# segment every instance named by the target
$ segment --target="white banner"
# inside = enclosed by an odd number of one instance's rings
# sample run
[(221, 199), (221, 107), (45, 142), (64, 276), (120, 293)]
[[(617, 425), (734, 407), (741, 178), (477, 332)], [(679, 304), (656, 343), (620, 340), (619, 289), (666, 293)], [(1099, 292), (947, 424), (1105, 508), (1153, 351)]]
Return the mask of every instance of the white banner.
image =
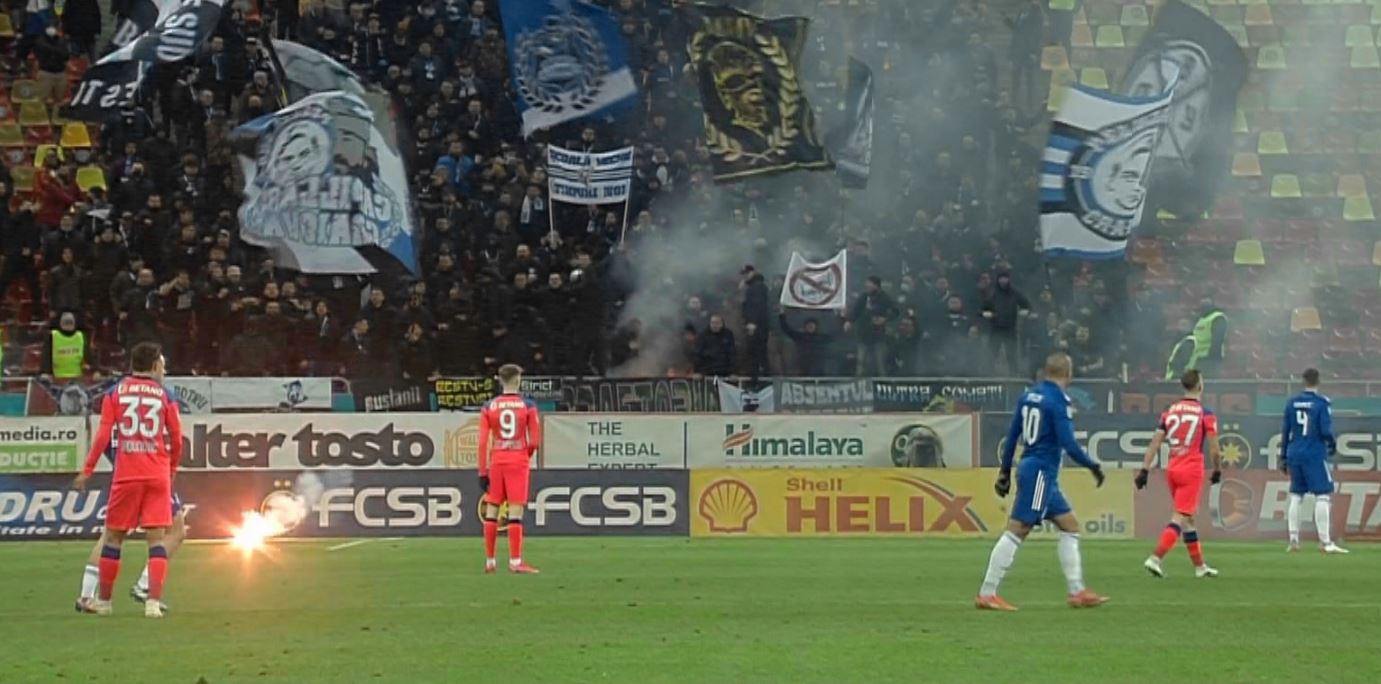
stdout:
[(551, 414), (544, 418), (544, 468), (654, 468), (791, 467), (973, 467), (975, 452), (973, 417), (966, 415), (779, 416), (750, 414), (675, 416), (632, 414)]
[(332, 409), (331, 379), (310, 377), (242, 378), (184, 376), (168, 376), (164, 384), (174, 390), (182, 412), (190, 414), (211, 413), (215, 411), (267, 411), (289, 409), (303, 411), (328, 411)]
[(808, 262), (797, 252), (793, 252), (786, 274), (786, 283), (782, 290), (780, 301), (783, 306), (808, 309), (841, 309), (847, 307), (847, 252), (843, 250), (827, 261), (816, 263)]
[(776, 413), (776, 401), (774, 387), (769, 385), (759, 390), (745, 390), (733, 384), (716, 378), (716, 384), (719, 395), (721, 412), (734, 414), (741, 413)]
[(684, 468), (686, 464), (684, 444), (685, 417), (658, 415), (562, 413), (545, 415), (543, 423), (543, 466), (551, 468)]
[(633, 169), (633, 148), (629, 147), (604, 153), (587, 153), (568, 150), (548, 145), (548, 164), (549, 192), (551, 200), (575, 204), (590, 205), (624, 202), (628, 197)]

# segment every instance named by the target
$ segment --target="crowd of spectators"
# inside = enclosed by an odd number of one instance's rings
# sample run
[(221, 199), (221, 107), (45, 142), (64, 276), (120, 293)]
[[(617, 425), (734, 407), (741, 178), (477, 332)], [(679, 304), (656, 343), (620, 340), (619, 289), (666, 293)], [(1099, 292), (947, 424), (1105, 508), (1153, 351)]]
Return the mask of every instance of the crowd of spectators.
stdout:
[[(603, 1), (618, 17), (641, 88), (636, 102), (604, 118), (574, 122), (524, 139), (514, 101), (497, 3), (492, 0), (361, 1), (273, 0), (257, 16), (230, 2), (213, 36), (194, 59), (154, 70), (137, 106), (113, 112), (100, 129), (93, 162), (104, 168), (109, 190), (78, 191), (75, 154), (41, 160), (34, 194), (16, 197), (8, 168), (0, 168), (1, 289), (26, 288), (34, 320), (53, 325), (68, 311), (101, 350), (119, 350), (145, 340), (161, 340), (176, 373), (262, 375), (297, 373), (423, 377), (485, 373), (513, 361), (538, 374), (852, 375), (1026, 375), (1030, 360), (1053, 348), (1074, 349), (1081, 374), (1114, 375), (1129, 347), (1115, 325), (1093, 325), (1127, 309), (1123, 271), (1082, 265), (1050, 270), (1035, 249), (1038, 98), (1031, 95), (1029, 62), (1045, 40), (1042, 6), (1033, 0), (1002, 15), (991, 3), (876, 0), (854, 3), (784, 0), (755, 4), (773, 14), (805, 13), (815, 19), (800, 67), (823, 130), (841, 120), (848, 55), (873, 65), (879, 92), (873, 176), (867, 191), (844, 191), (830, 173), (796, 173), (716, 186), (700, 136), (699, 95), (685, 61), (685, 34), (668, 0)], [(265, 252), (240, 241), (236, 216), (242, 182), (228, 135), (237, 125), (283, 106), (264, 42), (272, 37), (293, 39), (333, 56), (395, 97), (418, 221), (420, 274), (414, 278), (320, 277), (286, 272)], [(634, 185), (628, 206), (579, 207), (547, 201), (545, 144), (592, 151), (635, 145)], [(784, 240), (849, 251), (850, 306), (838, 314), (777, 308), (785, 259), (775, 259)], [(675, 235), (734, 246), (736, 256), (691, 281), (653, 280), (637, 264)], [(37, 52), (36, 74), (60, 73), (94, 48), (90, 30), (54, 25), (22, 41), (8, 80), (27, 73), (27, 51)], [(648, 287), (665, 291), (668, 310), (655, 321), (631, 317), (623, 307), (631, 295)], [(1010, 69), (999, 70), (995, 52), (1008, 37), (1011, 26)], [(67, 0), (89, 19), (95, 0)], [(91, 364), (118, 363), (118, 352), (107, 352)]]

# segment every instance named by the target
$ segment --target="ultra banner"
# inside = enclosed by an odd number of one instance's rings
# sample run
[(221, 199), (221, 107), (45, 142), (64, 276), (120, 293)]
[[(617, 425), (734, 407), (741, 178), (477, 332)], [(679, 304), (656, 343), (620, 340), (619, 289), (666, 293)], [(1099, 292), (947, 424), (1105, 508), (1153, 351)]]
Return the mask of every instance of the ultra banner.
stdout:
[[(437, 409), (443, 411), (478, 411), (486, 401), (498, 394), (498, 382), (493, 378), (472, 377), (468, 378), (438, 378), (433, 383), (433, 391), (435, 395)], [(520, 393), (537, 402), (541, 411), (555, 410), (562, 398), (563, 379), (552, 377), (524, 377), (520, 387)]]
[[(1219, 486), (1206, 486), (1201, 497), (1198, 524), (1208, 538), (1223, 538), (1257, 540), (1265, 539), (1278, 540), (1283, 546), (1286, 538), (1286, 516), (1289, 498), (1289, 480), (1283, 473), (1270, 470), (1228, 472)], [(1336, 474), (1331, 520), (1335, 539), (1381, 538), (1381, 472), (1340, 472)], [(1147, 489), (1136, 492), (1136, 536), (1151, 539), (1159, 534), (1171, 516), (1172, 501), (1163, 477), (1154, 477)], [(1301, 510), (1302, 527), (1307, 538), (1314, 535), (1314, 497), (1308, 496)]]
[[(191, 472), (179, 475), (175, 485), (187, 511), (189, 537), (199, 539), (226, 538), (247, 511), (258, 511), (284, 524), (289, 537), (449, 536), (482, 534), (477, 514), (480, 494), (476, 474), (445, 470), (385, 471), (368, 470), (318, 471), (281, 470), (254, 472)], [(537, 535), (688, 535), (688, 474), (684, 471), (604, 472), (580, 471), (534, 471), (526, 528)], [(96, 538), (104, 524), (108, 483), (104, 476), (94, 477), (87, 492), (70, 490), (70, 475), (0, 475), (0, 540)]]
[[(183, 414), (198, 414), (218, 412), (275, 411), (330, 411), (332, 407), (332, 381), (328, 378), (298, 377), (230, 378), (193, 376), (169, 376), (163, 383), (171, 389)], [(59, 386), (35, 378), (29, 382), (26, 412), (28, 416), (75, 415), (100, 412), (98, 400), (114, 385), (112, 380), (86, 386), (75, 382)]]
[(633, 169), (633, 148), (629, 147), (602, 153), (591, 153), (568, 150), (549, 145), (547, 149), (548, 159), (549, 196), (551, 200), (574, 204), (589, 205), (624, 202), (628, 199)]
[[(1157, 417), (1148, 415), (1117, 415), (1096, 414), (1075, 416), (1075, 436), (1090, 454), (1110, 468), (1138, 469), (1156, 429)], [(1219, 443), (1226, 470), (1276, 470), (1279, 462), (1281, 419), (1267, 416), (1234, 416), (1219, 414)], [(1334, 431), (1338, 441), (1338, 452), (1332, 459), (1340, 474), (1381, 472), (1381, 460), (1378, 456), (1378, 446), (1381, 442), (1381, 418), (1336, 417), (1334, 421)], [(981, 444), (979, 466), (998, 466), (1002, 442), (1010, 425), (1010, 414), (983, 414), (980, 420)], [(1168, 448), (1163, 446), (1158, 465), (1164, 468), (1168, 455)]]
[(609, 468), (896, 467), (971, 467), (974, 444), (971, 416), (926, 415), (922, 416), (817, 416), (809, 418), (775, 415), (646, 416), (634, 414), (551, 414), (544, 418), (545, 439), (540, 462), (547, 468)]
[[(993, 493), (994, 470), (867, 469), (835, 470), (770, 469), (766, 470), (691, 470), (691, 536), (895, 536), (918, 535), (951, 536), (993, 536), (1005, 527), (1012, 498), (1000, 499)], [(1078, 514), (1086, 537), (1130, 537), (1134, 528), (1130, 473), (1111, 473), (1102, 488), (1097, 488), (1088, 473), (1068, 473), (1060, 483)], [(1047, 529), (1039, 529), (1037, 535), (1051, 532)]]
[(624, 378), (590, 379), (563, 378), (561, 384), (560, 408), (565, 411), (596, 412), (708, 413), (720, 411), (718, 388), (712, 378)]
[(1000, 411), (1010, 410), (1015, 399), (1025, 387), (1018, 383), (989, 382), (966, 380), (878, 380), (873, 382), (873, 407), (875, 412), (922, 412), (957, 413)]

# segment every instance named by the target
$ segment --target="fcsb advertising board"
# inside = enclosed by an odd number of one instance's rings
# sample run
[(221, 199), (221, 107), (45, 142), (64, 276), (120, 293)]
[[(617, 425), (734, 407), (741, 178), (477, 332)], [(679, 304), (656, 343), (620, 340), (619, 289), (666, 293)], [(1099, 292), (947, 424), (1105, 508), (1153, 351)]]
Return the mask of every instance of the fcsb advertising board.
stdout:
[[(1220, 486), (1204, 486), (1197, 518), (1200, 528), (1213, 537), (1248, 540), (1276, 539), (1283, 542), (1287, 535), (1286, 516), (1289, 499), (1289, 477), (1276, 471), (1258, 470), (1226, 471)], [(1335, 487), (1331, 520), (1335, 538), (1356, 539), (1381, 539), (1381, 472), (1335, 472)], [(1158, 534), (1171, 515), (1172, 502), (1162, 473), (1155, 475), (1147, 488), (1136, 493), (1137, 536), (1150, 538)], [(1301, 522), (1306, 536), (1313, 535), (1314, 497), (1307, 496), (1301, 510)]]
[[(690, 524), (692, 536), (711, 537), (736, 536), (784, 537), (805, 536), (987, 536), (998, 532), (1006, 525), (1012, 496), (1001, 500), (993, 491), (996, 469), (943, 470), (939, 469), (723, 469), (691, 471)], [(1134, 530), (1131, 473), (1109, 473), (1104, 487), (1096, 488), (1089, 474), (1075, 470), (1062, 475), (1060, 486), (1074, 507), (1086, 536), (1128, 538)]]

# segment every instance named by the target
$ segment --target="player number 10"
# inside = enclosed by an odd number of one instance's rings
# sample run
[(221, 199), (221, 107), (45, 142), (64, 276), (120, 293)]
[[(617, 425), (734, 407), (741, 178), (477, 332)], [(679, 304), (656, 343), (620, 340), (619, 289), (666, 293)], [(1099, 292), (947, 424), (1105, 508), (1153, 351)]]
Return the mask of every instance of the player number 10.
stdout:
[(1027, 446), (1031, 446), (1035, 444), (1039, 436), (1040, 431), (1041, 413), (1040, 409), (1032, 406), (1024, 406), (1022, 409), (1022, 432), (1023, 440)]

